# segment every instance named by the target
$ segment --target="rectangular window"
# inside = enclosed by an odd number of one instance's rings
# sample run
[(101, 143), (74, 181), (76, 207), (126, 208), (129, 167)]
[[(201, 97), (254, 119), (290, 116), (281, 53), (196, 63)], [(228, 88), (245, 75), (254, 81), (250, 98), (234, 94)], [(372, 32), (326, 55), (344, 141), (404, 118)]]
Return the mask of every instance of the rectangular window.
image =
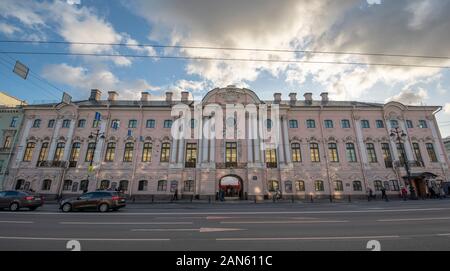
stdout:
[(155, 124), (156, 124), (155, 120), (151, 119), (150, 119), (146, 121), (146, 128), (155, 128)]
[(382, 147), (383, 157), (385, 164), (386, 168), (393, 168), (392, 159), (389, 143), (382, 143), (381, 145)]
[(368, 120), (361, 120), (361, 128), (370, 128), (370, 124)]
[(434, 147), (432, 143), (426, 143), (426, 147), (428, 154), (429, 157), (431, 162), (438, 162), (438, 161), (435, 151)]
[(80, 119), (78, 122), (78, 128), (84, 128), (86, 124), (86, 120), (84, 119)]
[(113, 162), (115, 157), (116, 142), (109, 142), (107, 145), (105, 156), (105, 162)]
[(38, 161), (39, 162), (41, 162), (47, 160), (47, 158), (49, 143), (47, 142), (43, 142), (45, 143), (42, 143), (41, 149), (39, 154)]
[(413, 122), (410, 120), (406, 120), (406, 125), (408, 129), (415, 128), (413, 126)]
[(383, 120), (376, 120), (376, 127), (379, 128), (384, 128), (384, 124)]
[(371, 163), (377, 163), (377, 158), (375, 148), (373, 143), (367, 143), (366, 146), (367, 154), (368, 158), (368, 162)]
[(169, 162), (170, 152), (170, 143), (163, 143), (161, 146), (161, 153), (160, 162)]
[(225, 162), (228, 163), (237, 163), (237, 143), (235, 142), (226, 142), (225, 158)]
[(341, 127), (344, 128), (350, 128), (350, 121), (346, 119), (342, 120), (341, 121)]
[(98, 128), (100, 124), (100, 120), (96, 120), (94, 119), (93, 121), (92, 128)]
[(17, 125), (18, 117), (15, 116), (11, 118), (10, 126), (11, 128), (15, 128)]
[(152, 152), (152, 144), (153, 143), (148, 142), (144, 143), (142, 155), (142, 162), (151, 162)]
[(300, 162), (302, 161), (301, 152), (301, 148), (300, 143), (292, 143), (291, 145), (292, 157), (292, 161), (295, 162)]
[(395, 128), (399, 127), (398, 121), (396, 120), (390, 120), (390, 122), (391, 128)]
[(164, 123), (164, 128), (171, 128), (172, 126), (172, 120), (165, 120)]
[(298, 128), (298, 121), (296, 120), (289, 120), (289, 127), (292, 128)]
[(311, 119), (309, 119), (306, 121), (307, 127), (308, 128), (313, 128), (317, 127), (315, 125), (315, 120)]
[(424, 166), (422, 157), (420, 149), (419, 143), (413, 143), (412, 146), (413, 144), (414, 155), (415, 153), (416, 161), (418, 166), (422, 166), (422, 167)]
[(348, 162), (357, 162), (356, 154), (355, 149), (355, 145), (352, 143), (346, 143), (346, 153)]
[(328, 144), (329, 154), (329, 158), (330, 162), (339, 162), (338, 152), (337, 145), (336, 143), (330, 143)]
[(77, 142), (72, 145), (72, 149), (70, 155), (69, 161), (73, 162), (78, 161), (78, 156), (79, 158), (81, 144), (78, 142)]
[(419, 128), (428, 128), (426, 120), (419, 120)]
[(64, 152), (65, 144), (66, 143), (61, 142), (59, 144), (58, 142), (55, 152), (54, 157), (54, 161), (62, 161)]
[(55, 124), (55, 120), (53, 119), (52, 119), (48, 121), (48, 128), (53, 128)]
[(406, 158), (405, 148), (403, 143), (398, 143), (396, 144), (399, 157), (399, 159), (401, 166), (404, 166), (407, 159)]
[(26, 148), (24, 154), (23, 161), (25, 162), (29, 162), (31, 161), (33, 152), (36, 144), (33, 142), (29, 142), (28, 144), (27, 142)]
[(88, 145), (87, 152), (86, 150), (85, 162), (89, 162), (93, 161), (95, 147), (96, 143), (92, 142), (91, 141)]
[(195, 168), (196, 164), (197, 154), (197, 144), (195, 143), (188, 143), (187, 142), (186, 147), (185, 166), (191, 168)]
[(310, 154), (311, 162), (320, 162), (319, 147), (320, 146), (316, 143), (311, 143), (310, 146)]
[(265, 154), (265, 159), (268, 167), (276, 167), (277, 161), (276, 153), (276, 149), (270, 148), (272, 149), (266, 149)]
[(339, 180), (338, 181), (334, 181), (334, 191), (338, 192), (342, 192), (344, 190), (343, 186), (343, 182)]
[(400, 191), (399, 183), (398, 180), (390, 180), (390, 186), (392, 189), (392, 191)]
[(62, 128), (69, 128), (70, 126), (71, 120), (67, 119), (65, 119), (64, 121), (63, 119)]
[(167, 189), (167, 181), (165, 180), (162, 180), (158, 181), (158, 184), (157, 191), (166, 191)]
[(134, 149), (134, 143), (131, 142), (127, 142), (125, 145), (124, 155), (123, 158), (123, 162), (132, 162)]
[(324, 124), (325, 128), (333, 128), (333, 121), (331, 120), (324, 120)]
[(315, 190), (316, 192), (320, 192), (324, 191), (324, 185), (323, 181), (317, 180), (319, 181), (315, 181), (314, 186), (315, 186)]
[(137, 126), (137, 120), (129, 120), (128, 128), (136, 128)]

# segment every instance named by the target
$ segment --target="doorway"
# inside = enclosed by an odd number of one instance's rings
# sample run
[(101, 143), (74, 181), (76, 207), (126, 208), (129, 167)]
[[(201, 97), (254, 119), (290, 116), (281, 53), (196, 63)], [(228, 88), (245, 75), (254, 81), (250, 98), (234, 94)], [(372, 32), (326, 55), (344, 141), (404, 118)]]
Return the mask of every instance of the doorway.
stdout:
[(233, 175), (230, 175), (222, 177), (219, 183), (219, 190), (221, 190), (224, 192), (224, 196), (225, 200), (238, 200), (243, 198), (243, 183), (241, 178), (237, 176)]

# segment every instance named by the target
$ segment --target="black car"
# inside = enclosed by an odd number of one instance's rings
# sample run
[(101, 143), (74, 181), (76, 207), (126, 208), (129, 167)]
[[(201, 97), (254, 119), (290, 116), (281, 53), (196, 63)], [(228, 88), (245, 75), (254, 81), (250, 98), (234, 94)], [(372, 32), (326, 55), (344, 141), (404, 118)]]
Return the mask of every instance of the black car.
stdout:
[(17, 211), (23, 208), (27, 208), (33, 211), (44, 204), (44, 200), (41, 196), (33, 194), (29, 192), (21, 191), (0, 191), (0, 209), (4, 209), (6, 208), (12, 211)]
[(126, 199), (117, 192), (113, 191), (97, 191), (85, 193), (78, 197), (65, 199), (60, 202), (60, 209), (64, 212), (68, 212), (78, 210), (97, 210), (101, 212), (106, 212), (110, 210), (114, 210), (115, 211), (126, 206)]

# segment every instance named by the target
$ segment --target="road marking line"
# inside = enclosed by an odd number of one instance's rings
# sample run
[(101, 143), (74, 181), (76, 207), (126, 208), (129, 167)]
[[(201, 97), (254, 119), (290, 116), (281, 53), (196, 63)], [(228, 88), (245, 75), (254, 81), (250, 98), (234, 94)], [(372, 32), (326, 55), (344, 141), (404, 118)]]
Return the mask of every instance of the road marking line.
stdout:
[(410, 221), (420, 221), (437, 220), (449, 220), (450, 218), (450, 217), (433, 217), (431, 218), (412, 218), (394, 219), (381, 219), (376, 221), (379, 222), (393, 222)]
[(59, 224), (70, 225), (190, 225), (194, 223), (192, 222), (59, 222)]
[(444, 233), (442, 234), (437, 234), (437, 236), (450, 236), (450, 233)]
[(216, 238), (217, 241), (267, 241), (288, 240), (341, 240), (362, 239), (381, 239), (398, 238), (401, 236), (395, 235), (389, 235), (387, 236), (349, 236), (327, 237), (272, 237), (250, 238)]
[(19, 224), (32, 224), (35, 222), (31, 221), (0, 221), (0, 223), (4, 223)]
[(175, 231), (191, 231), (203, 233), (214, 232), (236, 231), (246, 230), (245, 229), (231, 228), (197, 228), (195, 229), (133, 229), (130, 231), (139, 232), (152, 232)]
[(305, 224), (324, 223), (347, 223), (350, 221), (344, 220), (332, 220), (328, 221), (324, 220), (320, 220), (300, 221), (295, 221), (290, 220), (292, 221), (222, 221), (219, 223), (224, 224)]
[(135, 239), (125, 238), (121, 239), (103, 238), (76, 238), (72, 237), (64, 238), (40, 237), (24, 237), (12, 236), (14, 237), (6, 236), (0, 236), (0, 239), (15, 240), (30, 240), (51, 241), (66, 241), (70, 240), (85, 241), (170, 241), (170, 239), (166, 238), (162, 238), (148, 239), (150, 238), (142, 239), (143, 238)]

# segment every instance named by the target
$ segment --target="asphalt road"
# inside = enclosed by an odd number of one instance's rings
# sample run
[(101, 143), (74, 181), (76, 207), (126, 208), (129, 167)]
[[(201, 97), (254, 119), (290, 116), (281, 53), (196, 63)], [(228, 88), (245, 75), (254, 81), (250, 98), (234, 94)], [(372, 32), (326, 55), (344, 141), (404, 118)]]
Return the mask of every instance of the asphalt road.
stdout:
[(23, 211), (15, 213), (0, 210), (0, 250), (67, 250), (67, 241), (78, 240), (82, 250), (203, 250), (211, 251), (236, 250), (367, 250), (368, 241), (375, 240), (379, 242), (381, 250), (450, 250), (450, 199), (443, 200), (343, 203), (294, 203), (262, 204), (240, 203), (216, 204), (139, 204), (129, 205), (123, 210), (103, 214), (92, 212), (60, 213), (55, 205), (47, 205), (36, 211)]

